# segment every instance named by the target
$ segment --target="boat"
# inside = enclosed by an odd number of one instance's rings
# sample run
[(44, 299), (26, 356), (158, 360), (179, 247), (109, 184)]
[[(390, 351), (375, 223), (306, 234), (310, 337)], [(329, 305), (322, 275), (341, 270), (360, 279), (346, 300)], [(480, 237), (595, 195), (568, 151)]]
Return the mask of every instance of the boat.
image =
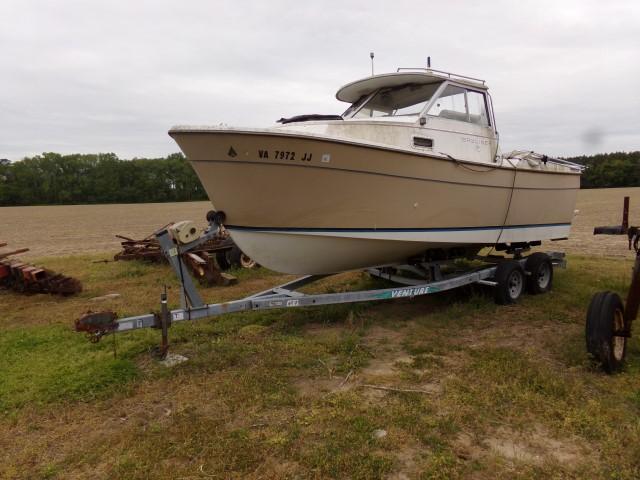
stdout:
[(485, 80), (429, 69), (399, 69), (395, 72), (373, 75), (344, 85), (335, 96), (350, 105), (342, 115), (304, 115), (280, 119), (276, 125), (266, 128), (237, 128), (225, 126), (174, 126), (169, 132), (196, 171), (216, 211), (224, 213), (224, 226), (241, 250), (266, 268), (289, 274), (329, 274), (352, 270), (466, 256), (472, 256), (485, 246), (510, 251), (550, 240), (566, 239), (570, 233), (582, 166), (529, 151), (501, 153), (491, 97)]

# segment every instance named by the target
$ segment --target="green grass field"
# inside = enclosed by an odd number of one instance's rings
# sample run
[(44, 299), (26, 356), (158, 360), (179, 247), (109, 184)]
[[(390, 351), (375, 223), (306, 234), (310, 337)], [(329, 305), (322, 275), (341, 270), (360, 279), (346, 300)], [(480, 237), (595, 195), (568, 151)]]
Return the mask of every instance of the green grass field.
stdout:
[[(187, 356), (190, 360), (171, 369), (161, 365), (148, 353), (159, 341), (159, 331), (150, 330), (117, 335), (114, 351), (113, 336), (93, 345), (72, 329), (73, 320), (87, 310), (114, 309), (122, 316), (158, 310), (161, 285), (169, 284), (171, 301), (178, 302), (177, 286), (169, 267), (136, 263), (93, 263), (104, 255), (41, 259), (48, 267), (82, 279), (86, 289), (80, 296), (68, 298), (0, 293), (0, 478), (121, 478), (132, 479), (261, 478), (448, 479), (581, 478), (640, 479), (640, 344), (637, 333), (629, 343), (626, 370), (608, 377), (589, 361), (584, 348), (584, 318), (591, 294), (604, 288), (626, 293), (632, 260), (569, 256), (569, 269), (556, 271), (554, 292), (541, 296), (526, 296), (515, 306), (496, 307), (489, 293), (477, 287), (412, 300), (237, 314), (171, 327), (171, 351)], [(239, 272), (239, 285), (202, 290), (208, 302), (235, 299), (290, 278), (262, 270)], [(316, 289), (323, 291), (372, 287), (378, 283), (359, 272), (323, 281)], [(121, 298), (93, 303), (90, 298), (116, 292)]]

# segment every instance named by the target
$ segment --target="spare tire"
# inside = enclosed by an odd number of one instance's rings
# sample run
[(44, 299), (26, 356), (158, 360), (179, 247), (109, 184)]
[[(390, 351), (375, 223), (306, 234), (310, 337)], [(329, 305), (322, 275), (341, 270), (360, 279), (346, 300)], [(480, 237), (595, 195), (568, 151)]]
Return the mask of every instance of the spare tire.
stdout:
[(624, 315), (624, 305), (619, 295), (614, 292), (607, 291), (595, 294), (590, 303), (587, 315), (585, 334), (587, 350), (602, 366), (605, 371), (610, 374), (617, 372), (623, 367), (626, 350), (627, 336)]

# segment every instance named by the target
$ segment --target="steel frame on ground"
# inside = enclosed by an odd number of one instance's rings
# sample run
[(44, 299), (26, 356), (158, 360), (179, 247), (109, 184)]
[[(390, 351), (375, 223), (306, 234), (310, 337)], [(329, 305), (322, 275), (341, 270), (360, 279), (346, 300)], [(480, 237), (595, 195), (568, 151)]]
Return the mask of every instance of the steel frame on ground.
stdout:
[[(204, 304), (197, 292), (179, 254), (195, 247), (196, 241), (184, 246), (176, 246), (170, 238), (167, 230), (156, 234), (181, 282), (182, 307), (170, 311), (166, 310), (166, 295), (163, 300), (165, 307), (160, 315), (154, 313), (117, 319), (109, 333), (121, 332), (145, 328), (162, 328), (165, 333), (171, 323), (207, 318), (231, 313), (284, 308), (293, 308), (348, 303), (367, 302), (421, 296), (453, 289), (472, 284), (496, 286), (496, 282), (491, 280), (495, 273), (499, 259), (486, 257), (487, 264), (465, 272), (442, 275), (440, 265), (447, 262), (432, 262), (416, 266), (397, 266), (392, 269), (384, 268), (370, 268), (366, 270), (369, 274), (404, 286), (359, 291), (319, 294), (308, 294), (297, 290), (329, 275), (308, 275), (238, 300), (220, 303)], [(430, 270), (433, 281), (429, 281), (424, 278), (415, 278), (396, 274), (395, 270), (407, 270), (414, 273)], [(562, 252), (546, 252), (554, 265), (564, 268), (567, 264)], [(217, 226), (213, 223), (202, 239), (212, 235), (211, 230), (217, 230)], [(527, 257), (515, 259), (524, 267)]]

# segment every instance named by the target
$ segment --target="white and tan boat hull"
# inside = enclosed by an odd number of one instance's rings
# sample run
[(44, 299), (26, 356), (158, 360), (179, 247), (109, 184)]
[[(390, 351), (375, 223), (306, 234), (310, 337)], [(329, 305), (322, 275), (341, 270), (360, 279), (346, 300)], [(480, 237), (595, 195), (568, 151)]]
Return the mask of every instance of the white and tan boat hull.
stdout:
[(170, 132), (194, 167), (216, 210), (226, 212), (226, 228), (242, 250), (261, 264), (276, 271), (299, 274), (321, 274), (405, 262), (410, 257), (435, 248), (469, 247), (564, 238), (569, 234), (579, 182), (579, 174), (454, 161), (434, 152), (413, 151), (336, 139), (282, 132), (250, 130), (246, 131), (175, 129)]

